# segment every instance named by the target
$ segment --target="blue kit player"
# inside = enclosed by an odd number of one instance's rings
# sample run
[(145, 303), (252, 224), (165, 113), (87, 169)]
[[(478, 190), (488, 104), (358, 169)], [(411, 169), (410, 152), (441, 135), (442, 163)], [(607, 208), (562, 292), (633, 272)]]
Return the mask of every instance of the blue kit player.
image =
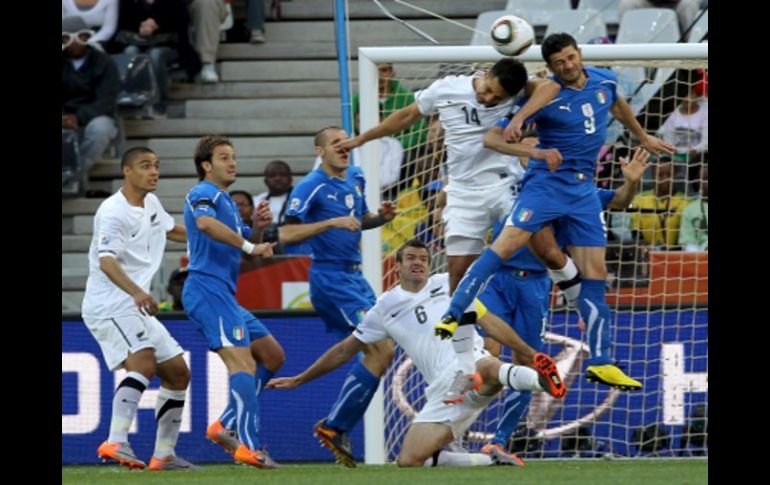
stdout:
[(578, 299), (579, 310), (586, 323), (591, 357), (587, 362), (586, 374), (588, 378), (622, 390), (641, 389), (641, 383), (627, 376), (615, 365), (610, 353), (610, 312), (605, 300), (605, 281), (607, 273), (605, 263), (606, 241), (600, 201), (596, 194), (594, 181), (595, 165), (599, 150), (606, 139), (606, 128), (611, 114), (623, 123), (641, 142), (645, 149), (652, 152), (673, 151), (673, 147), (644, 132), (626, 101), (616, 91), (616, 75), (610, 70), (583, 66), (580, 51), (575, 40), (567, 34), (559, 33), (546, 38), (542, 46), (542, 55), (561, 88), (553, 100), (539, 111), (544, 99), (530, 100), (511, 121), (516, 126), (530, 115), (537, 124), (540, 139), (539, 148), (556, 149), (562, 156), (562, 162), (556, 164), (535, 158), (531, 158), (520, 196), (513, 208), (500, 235), (467, 272), (454, 295), (447, 313), (436, 326), (436, 334), (445, 338), (454, 333), (463, 312), (493, 274), (514, 252), (526, 245), (532, 236), (550, 222), (560, 218), (567, 222), (566, 235), (573, 245), (572, 257), (582, 273), (582, 283)]
[[(512, 255), (495, 273), (479, 298), (488, 310), (510, 324), (518, 335), (536, 352), (543, 351), (551, 282), (545, 267), (531, 252), (528, 247), (523, 247)], [(620, 161), (625, 182), (615, 190), (595, 189), (603, 210), (607, 208), (621, 210), (627, 208), (636, 194), (641, 177), (648, 166), (649, 153), (638, 147), (630, 163), (621, 157)], [(492, 453), (491, 447), (498, 447), (498, 453), (505, 453), (507, 441), (528, 408), (531, 400), (531, 391), (509, 391), (504, 400), (501, 418), (494, 436), (481, 452)], [(556, 231), (554, 243), (560, 252), (562, 247), (573, 246), (567, 235), (571, 233), (562, 221), (555, 221), (553, 226)], [(494, 356), (500, 353), (499, 345), (496, 341), (486, 338), (485, 346)], [(530, 357), (516, 355), (519, 364), (526, 364)], [(494, 237), (498, 235), (504, 225), (499, 222), (494, 228)], [(552, 239), (554, 233), (549, 230)]]
[[(327, 127), (318, 132), (314, 139), (316, 153), (322, 158), (322, 164), (303, 179), (291, 192), (289, 206), (285, 213), (285, 223), (280, 229), (280, 242), (292, 244), (308, 239), (312, 252), (312, 261), (309, 273), (310, 298), (314, 308), (325, 323), (328, 330), (338, 333), (341, 338), (347, 337), (361, 322), (366, 311), (375, 305), (376, 298), (360, 269), (361, 259), (360, 244), (362, 230), (378, 227), (393, 219), (396, 214), (394, 204), (385, 201), (376, 214), (370, 213), (365, 200), (365, 182), (362, 170), (349, 164), (348, 151), (332, 146), (348, 139), (346, 132), (338, 127)], [(362, 360), (352, 368), (329, 415), (317, 423), (314, 430), (320, 441), (334, 453), (338, 460), (348, 467), (354, 467), (352, 448), (347, 434), (362, 417), (393, 355), (393, 348), (390, 339), (367, 345)]]
[[(283, 350), (260, 321), (236, 302), (235, 295), (242, 253), (255, 256), (272, 257), (272, 243), (254, 244), (247, 239), (251, 236), (256, 241), (261, 240), (261, 234), (244, 225), (237, 208), (226, 189), (236, 180), (236, 160), (232, 143), (224, 136), (207, 136), (199, 140), (194, 153), (195, 166), (200, 180), (187, 194), (184, 206), (184, 220), (187, 231), (189, 262), (188, 275), (182, 294), (183, 305), (193, 323), (209, 342), (210, 349), (218, 354), (229, 371), (230, 399), (222, 416), (207, 429), (207, 437), (231, 452), (236, 463), (246, 463), (259, 468), (275, 468), (277, 464), (265, 452), (259, 439), (259, 415), (258, 392), (283, 362)], [(256, 371), (255, 355), (259, 361), (260, 372)]]

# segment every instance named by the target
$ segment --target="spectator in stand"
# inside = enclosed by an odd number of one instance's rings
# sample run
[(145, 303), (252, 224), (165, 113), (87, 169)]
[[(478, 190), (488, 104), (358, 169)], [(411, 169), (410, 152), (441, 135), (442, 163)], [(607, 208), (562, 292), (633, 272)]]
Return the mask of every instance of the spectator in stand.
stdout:
[(254, 202), (254, 197), (249, 192), (242, 190), (234, 190), (229, 192), (229, 194), (237, 206), (240, 216), (245, 225), (251, 228), (252, 224), (255, 207)]
[(265, 33), (264, 0), (247, 0), (246, 4), (247, 10), (247, 26), (250, 31), (250, 42), (257, 44), (266, 43)]
[(200, 80), (205, 83), (216, 83), (220, 81), (215, 67), (217, 51), (220, 43), (220, 27), (227, 17), (227, 12), (224, 0), (192, 0), (189, 8), (194, 30), (194, 39), (195, 49), (200, 57), (202, 64), (200, 75)]
[[(67, 178), (79, 185), (87, 179), (88, 170), (99, 160), (110, 143), (117, 136), (117, 129), (113, 117), (115, 113), (117, 96), (120, 86), (119, 76), (115, 65), (108, 55), (88, 45), (93, 33), (81, 17), (74, 16), (62, 18), (62, 121), (63, 139), (67, 131), (76, 133), (78, 140), (82, 166), (76, 168), (74, 173), (67, 173)], [(63, 166), (63, 180), (65, 175)]]
[(667, 142), (675, 146), (676, 150), (674, 160), (679, 172), (676, 177), (677, 181), (684, 179), (684, 171), (687, 166), (688, 180), (698, 180), (704, 153), (708, 151), (708, 105), (702, 96), (704, 92), (703, 85), (699, 83), (690, 90), (682, 102), (668, 117), (658, 131), (659, 136)]
[(254, 205), (258, 206), (262, 201), (267, 201), (273, 216), (272, 223), (264, 229), (263, 238), (264, 242), (274, 242), (278, 244), (274, 248), (274, 254), (300, 254), (305, 255), (310, 254), (310, 246), (305, 242), (293, 244), (281, 244), (279, 240), (278, 228), (285, 223), (285, 215), (289, 195), (293, 188), (293, 176), (290, 166), (284, 160), (273, 160), (265, 167), (265, 184), (268, 188), (268, 191), (255, 196), (253, 200)]
[(691, 26), (699, 14), (701, 0), (620, 0), (618, 7), (618, 13), (621, 23), (625, 11), (642, 8), (668, 8), (676, 10), (679, 22), (680, 32), (683, 32)]
[(702, 179), (700, 183), (700, 196), (688, 205), (684, 210), (682, 215), (679, 239), (679, 243), (685, 251), (708, 251), (708, 167), (704, 167), (702, 171)]
[[(413, 92), (403, 86), (400, 81), (394, 78), (395, 74), (392, 64), (380, 64), (378, 68), (378, 88), (380, 115), (380, 120), (384, 119), (395, 111), (408, 106), (415, 101)], [(427, 139), (428, 120), (424, 118), (409, 127), (394, 135), (405, 150), (413, 149), (422, 145)], [(356, 132), (360, 131), (359, 115), (360, 109), (359, 95), (357, 92), (353, 98), (353, 104)]]
[(73, 16), (80, 16), (85, 21), (89, 28), (95, 31), (89, 42), (90, 45), (102, 49), (104, 43), (108, 42), (114, 35), (117, 27), (118, 13), (118, 0), (62, 0), (62, 18)]
[(662, 158), (656, 167), (655, 189), (640, 193), (633, 200), (629, 209), (634, 212), (631, 217), (631, 229), (638, 232), (649, 246), (662, 249), (675, 249), (679, 239), (679, 230), (682, 212), (689, 202), (682, 194), (674, 192), (674, 186), (672, 182), (673, 170), (673, 163), (668, 159)]
[(118, 31), (114, 39), (115, 49), (133, 55), (147, 51), (155, 73), (161, 97), (154, 108), (153, 118), (165, 118), (169, 102), (168, 87), (168, 69), (177, 61), (187, 73), (188, 79), (192, 80), (201, 69), (201, 61), (189, 41), (190, 18), (186, 4), (181, 0), (121, 0)]

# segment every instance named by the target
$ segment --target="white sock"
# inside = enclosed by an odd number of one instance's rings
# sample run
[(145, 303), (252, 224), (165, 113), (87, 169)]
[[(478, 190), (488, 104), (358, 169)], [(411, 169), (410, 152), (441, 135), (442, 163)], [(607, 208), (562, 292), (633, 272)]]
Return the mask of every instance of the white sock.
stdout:
[(436, 456), (429, 458), (425, 461), (424, 466), (488, 466), (492, 464), (492, 459), (490, 455), (479, 453), (468, 453), (450, 452), (442, 450), (438, 452), (437, 460)]
[(458, 368), (466, 374), (474, 374), (476, 370), (474, 354), (474, 348), (475, 326), (470, 324), (460, 325), (456, 330), (452, 340), (453, 347), (457, 356)]
[(181, 419), (186, 396), (186, 390), (171, 390), (161, 387), (158, 396), (156, 403), (155, 412), (157, 428), (154, 457), (161, 459), (174, 454), (174, 450), (177, 442), (181, 424)]
[(498, 372), (498, 378), (500, 383), (505, 386), (519, 391), (523, 390), (544, 391), (543, 387), (539, 384), (537, 371), (528, 367), (510, 364), (502, 364)]
[[(570, 281), (578, 276), (578, 270), (571, 257), (567, 257), (567, 262), (563, 269), (556, 270), (548, 269), (549, 277), (558, 285), (562, 282)], [(576, 306), (580, 292), (581, 284), (578, 279), (578, 282), (566, 288), (561, 288), (570, 306)]]
[(113, 400), (112, 416), (108, 441), (111, 443), (124, 443), (128, 441), (127, 435), (130, 427), (136, 415), (139, 401), (144, 391), (149, 383), (148, 379), (140, 373), (131, 371), (127, 373), (115, 392)]

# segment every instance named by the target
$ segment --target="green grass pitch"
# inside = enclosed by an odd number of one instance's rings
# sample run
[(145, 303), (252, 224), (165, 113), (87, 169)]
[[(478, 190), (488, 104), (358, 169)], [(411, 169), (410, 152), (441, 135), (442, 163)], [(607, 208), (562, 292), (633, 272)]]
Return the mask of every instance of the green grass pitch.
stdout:
[(130, 470), (116, 465), (90, 466), (62, 466), (62, 483), (84, 485), (95, 484), (150, 485), (154, 484), (171, 485), (179, 484), (200, 485), (206, 484), (221, 485), (252, 483), (266, 484), (318, 484), (343, 485), (364, 484), (368, 485), (387, 484), (411, 485), (420, 483), (447, 485), (453, 484), (514, 483), (518, 485), (570, 484), (613, 484), (706, 484), (708, 480), (708, 461), (704, 459), (684, 460), (643, 459), (639, 460), (558, 460), (530, 460), (525, 468), (505, 467), (471, 467), (467, 468), (447, 467), (400, 469), (393, 465), (375, 466), (359, 465), (354, 470), (331, 464), (289, 464), (278, 470), (261, 470), (243, 465), (202, 465), (204, 470), (197, 472), (158, 472)]

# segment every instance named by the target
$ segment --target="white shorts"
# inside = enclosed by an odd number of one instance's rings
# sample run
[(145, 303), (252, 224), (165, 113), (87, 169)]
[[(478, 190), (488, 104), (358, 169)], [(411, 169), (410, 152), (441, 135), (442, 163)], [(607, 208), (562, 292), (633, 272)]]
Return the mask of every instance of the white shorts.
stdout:
[(181, 346), (170, 334), (164, 325), (154, 317), (138, 314), (101, 319), (83, 318), (87, 327), (99, 344), (108, 367), (112, 371), (122, 368), (123, 363), (130, 353), (134, 353), (146, 348), (155, 348), (156, 363), (161, 363), (180, 355), (184, 352)]
[(443, 219), (445, 226), (445, 242), (447, 255), (452, 256), (476, 254), (480, 254), (486, 245), (488, 232), (495, 222), (504, 220), (509, 214), (514, 202), (514, 188), (510, 183), (483, 189), (466, 187), (450, 183), (445, 190), (447, 194), (447, 204), (443, 212)]
[[(446, 404), (442, 402), (445, 394), (449, 389), (454, 378), (457, 368), (449, 365), (425, 391), (426, 397), (426, 402), (422, 409), (414, 418), (413, 423), (439, 423), (447, 425), (451, 428), (454, 438), (462, 437), (465, 432), (478, 417), (481, 412), (490, 402), (496, 398), (497, 394), (490, 396), (480, 396), (474, 399), (467, 395), (465, 400), (459, 404)], [(491, 356), (487, 351), (483, 350), (476, 350), (477, 360)]]

